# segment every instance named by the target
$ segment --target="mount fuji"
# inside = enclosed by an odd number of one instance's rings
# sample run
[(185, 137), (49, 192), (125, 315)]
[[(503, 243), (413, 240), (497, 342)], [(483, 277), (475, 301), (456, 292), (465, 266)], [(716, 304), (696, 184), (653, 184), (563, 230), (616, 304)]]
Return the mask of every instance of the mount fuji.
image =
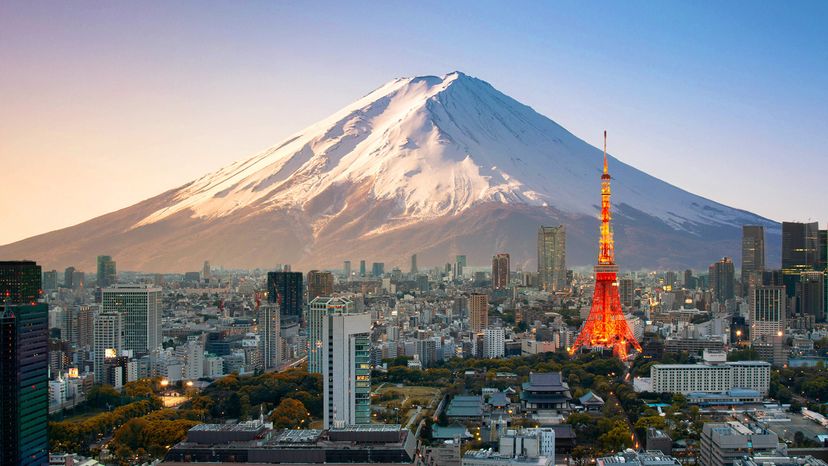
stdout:
[[(48, 268), (72, 265), (91, 270), (97, 254), (112, 254), (122, 270), (169, 272), (199, 269), (205, 259), (225, 267), (270, 268), (279, 263), (290, 263), (299, 269), (341, 267), (342, 260), (367, 260), (402, 266), (414, 252), (422, 264), (445, 264), (456, 254), (467, 254), (470, 264), (486, 264), (496, 252), (510, 252), (513, 263), (531, 271), (535, 263), (538, 226), (566, 224), (568, 266), (592, 265), (597, 255), (602, 153), (546, 117), (502, 93), (484, 81), (456, 72), (445, 75), (394, 79), (336, 113), (263, 152), (137, 204), (73, 226), (0, 247), (0, 258), (33, 258)], [(610, 157), (617, 261), (622, 268), (704, 268), (720, 257), (740, 254), (741, 225), (765, 225), (769, 252), (781, 241), (777, 222), (691, 194)]]

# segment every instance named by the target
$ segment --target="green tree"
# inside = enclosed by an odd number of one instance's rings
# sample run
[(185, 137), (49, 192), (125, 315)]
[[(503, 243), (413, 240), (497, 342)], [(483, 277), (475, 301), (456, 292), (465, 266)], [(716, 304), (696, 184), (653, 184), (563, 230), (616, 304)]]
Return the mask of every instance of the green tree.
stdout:
[(301, 401), (290, 398), (284, 398), (276, 408), (271, 415), (271, 419), (275, 427), (284, 428), (307, 427), (310, 420), (307, 409)]

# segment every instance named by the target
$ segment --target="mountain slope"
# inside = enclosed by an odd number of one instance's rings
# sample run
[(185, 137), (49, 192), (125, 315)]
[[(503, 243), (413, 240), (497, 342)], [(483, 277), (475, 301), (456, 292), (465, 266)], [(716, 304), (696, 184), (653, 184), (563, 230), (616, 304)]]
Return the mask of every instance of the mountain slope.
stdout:
[[(79, 265), (88, 268), (98, 253), (114, 254), (122, 269), (165, 271), (193, 270), (205, 259), (230, 267), (268, 267), (285, 262), (308, 267), (336, 267), (345, 259), (403, 263), (409, 254), (419, 252), (423, 264), (445, 263), (453, 254), (468, 254), (473, 263), (484, 264), (494, 252), (511, 252), (515, 263), (533, 267), (537, 225), (563, 223), (569, 227), (568, 264), (590, 265), (596, 255), (601, 152), (550, 120), (481, 81), (457, 72), (441, 77), (432, 76), (395, 79), (324, 120), (257, 155), (138, 204), (79, 225), (0, 247), (0, 257), (32, 257), (49, 266)], [(769, 252), (779, 235), (778, 223), (693, 195), (611, 158), (618, 256), (621, 267), (703, 267), (722, 255), (738, 255), (741, 224), (765, 224), (769, 237)]]

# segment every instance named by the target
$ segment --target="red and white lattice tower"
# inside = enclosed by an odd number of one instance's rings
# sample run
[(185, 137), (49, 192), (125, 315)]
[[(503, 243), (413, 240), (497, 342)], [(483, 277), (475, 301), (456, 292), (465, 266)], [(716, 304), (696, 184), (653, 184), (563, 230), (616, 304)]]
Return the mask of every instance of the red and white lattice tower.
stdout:
[(606, 130), (604, 136), (604, 158), (603, 173), (601, 177), (601, 219), (598, 264), (594, 267), (595, 277), (595, 288), (592, 306), (588, 318), (570, 351), (571, 355), (582, 348), (599, 348), (612, 349), (614, 354), (622, 360), (627, 360), (630, 346), (641, 352), (641, 347), (632, 332), (623, 314), (619, 293), (617, 279), (618, 268), (614, 259), (614, 243), (611, 225), (610, 183), (611, 179), (608, 170), (606, 150)]

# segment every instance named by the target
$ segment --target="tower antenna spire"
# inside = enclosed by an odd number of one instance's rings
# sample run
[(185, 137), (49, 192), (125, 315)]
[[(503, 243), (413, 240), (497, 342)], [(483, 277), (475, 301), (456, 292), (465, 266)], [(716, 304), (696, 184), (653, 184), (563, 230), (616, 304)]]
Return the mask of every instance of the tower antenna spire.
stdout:
[(607, 152), (606, 154), (607, 140), (607, 132), (608, 131), (604, 130), (604, 144), (603, 148), (604, 152), (603, 163), (603, 174), (607, 175), (608, 173)]

